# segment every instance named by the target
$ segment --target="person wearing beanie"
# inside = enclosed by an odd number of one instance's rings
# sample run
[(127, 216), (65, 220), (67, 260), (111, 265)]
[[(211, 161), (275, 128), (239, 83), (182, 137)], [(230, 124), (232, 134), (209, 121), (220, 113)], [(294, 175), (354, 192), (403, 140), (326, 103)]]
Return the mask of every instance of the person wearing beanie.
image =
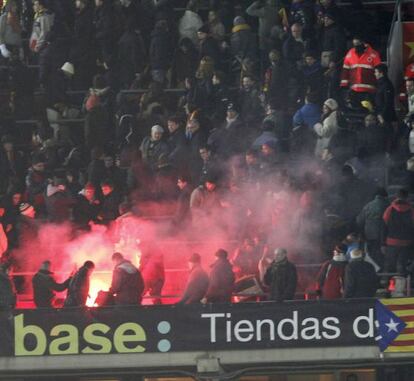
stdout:
[(209, 28), (208, 24), (204, 24), (203, 26), (199, 28), (197, 34), (199, 41), (199, 60), (201, 61), (206, 57), (210, 57), (213, 61), (216, 67), (220, 67), (221, 56), (218, 42), (210, 34)]
[(352, 250), (350, 254), (350, 261), (345, 270), (344, 294), (344, 298), (353, 298), (374, 297), (379, 285), (377, 274), (373, 265), (365, 260), (363, 251), (357, 248)]
[(340, 244), (335, 246), (332, 259), (323, 263), (317, 277), (317, 292), (320, 297), (324, 299), (338, 299), (343, 297), (344, 287), (345, 267), (346, 269), (347, 262), (345, 254), (347, 249), (346, 245)]
[(188, 260), (188, 265), (190, 273), (187, 282), (184, 292), (178, 304), (189, 304), (200, 303), (206, 293), (208, 288), (209, 280), (208, 275), (202, 267), (201, 262), (201, 256), (197, 253), (193, 253)]
[(232, 268), (232, 266), (228, 259), (228, 253), (223, 249), (219, 249), (215, 254), (216, 260), (211, 267), (211, 269), (208, 288), (206, 293), (205, 298), (208, 303), (230, 303), (234, 286), (235, 278)]
[(288, 260), (287, 254), (287, 250), (283, 248), (277, 248), (274, 252), (273, 261), (267, 270), (263, 278), (263, 283), (270, 288), (270, 299), (279, 303), (288, 300), (294, 300), (297, 283), (297, 273), (296, 266)]
[(62, 283), (57, 283), (53, 276), (53, 272), (50, 270), (51, 266), (51, 262), (47, 260), (41, 263), (41, 265), (37, 273), (33, 276), (32, 280), (33, 290), (33, 294), (34, 302), (37, 308), (54, 308), (55, 294), (57, 292), (62, 292), (68, 288), (71, 277), (67, 279)]
[(233, 22), (233, 26), (231, 35), (230, 40), (230, 46), (231, 52), (236, 59), (241, 63), (245, 58), (249, 58), (256, 62), (257, 57), (256, 44), (256, 38), (252, 31), (250, 26), (246, 23), (245, 19), (241, 16), (236, 16)]
[(168, 157), (169, 148), (166, 142), (162, 139), (164, 134), (164, 130), (162, 126), (158, 125), (154, 125), (151, 129), (151, 135), (144, 138), (140, 146), (141, 153), (143, 162), (148, 170), (152, 172), (156, 171), (158, 161), (161, 155), (167, 155)]
[(313, 128), (317, 136), (317, 140), (315, 148), (315, 156), (320, 159), (322, 159), (323, 154), (329, 146), (332, 137), (337, 133), (339, 129), (338, 114), (338, 103), (334, 99), (330, 98), (324, 102), (322, 110), (322, 123), (316, 123)]

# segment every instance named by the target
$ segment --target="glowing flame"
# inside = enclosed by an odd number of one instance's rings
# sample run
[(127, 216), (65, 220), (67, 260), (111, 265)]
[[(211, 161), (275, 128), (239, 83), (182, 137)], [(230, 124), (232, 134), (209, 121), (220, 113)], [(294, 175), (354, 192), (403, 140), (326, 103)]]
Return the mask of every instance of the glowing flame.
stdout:
[(109, 287), (109, 285), (100, 275), (102, 274), (97, 274), (94, 276), (92, 275), (90, 284), (89, 295), (87, 299), (86, 305), (90, 307), (92, 307), (97, 306), (95, 302), (96, 299), (98, 295), (99, 291), (108, 291)]

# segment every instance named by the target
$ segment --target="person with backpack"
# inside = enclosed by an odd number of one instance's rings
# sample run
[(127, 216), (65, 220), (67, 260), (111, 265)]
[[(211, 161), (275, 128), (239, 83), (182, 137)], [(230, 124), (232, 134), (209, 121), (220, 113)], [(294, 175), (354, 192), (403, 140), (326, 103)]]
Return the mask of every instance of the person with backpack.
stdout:
[(67, 292), (67, 296), (64, 303), (64, 307), (85, 307), (89, 293), (90, 281), (90, 277), (95, 267), (95, 265), (92, 261), (88, 260), (84, 264), (74, 275), (69, 283), (68, 291)]
[(385, 225), (385, 246), (386, 244), (384, 270), (386, 273), (397, 272), (402, 275), (406, 275), (406, 269), (409, 256), (412, 250), (412, 246), (414, 242), (414, 210), (408, 201), (408, 193), (406, 189), (401, 189), (398, 193), (397, 197), (385, 211), (383, 217)]

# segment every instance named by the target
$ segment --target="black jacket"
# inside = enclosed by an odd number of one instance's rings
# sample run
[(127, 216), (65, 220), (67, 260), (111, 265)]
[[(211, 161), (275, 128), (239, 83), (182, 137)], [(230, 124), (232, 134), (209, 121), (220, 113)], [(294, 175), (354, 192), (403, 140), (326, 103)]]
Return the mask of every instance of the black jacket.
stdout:
[(231, 302), (231, 298), (234, 286), (235, 277), (230, 262), (226, 259), (218, 258), (213, 265), (210, 273), (209, 284), (208, 289), (206, 293), (207, 302), (218, 303)]
[(67, 296), (64, 303), (64, 307), (81, 307), (85, 306), (87, 299), (89, 291), (90, 281), (90, 275), (87, 268), (84, 266), (82, 266), (71, 279), (69, 283), (68, 289)]
[(16, 297), (14, 289), (13, 284), (7, 273), (2, 270), (0, 272), (0, 309), (5, 309), (14, 308), (15, 306), (16, 301)]
[(152, 70), (165, 70), (171, 66), (172, 51), (170, 35), (168, 31), (162, 28), (156, 27), (151, 34), (150, 48), (149, 52), (150, 64)]
[(285, 300), (290, 300), (294, 299), (294, 297), (297, 285), (297, 275), (296, 266), (287, 260), (287, 259), (280, 262), (273, 262), (267, 270), (264, 277), (264, 284), (270, 286), (270, 299), (278, 302), (282, 302)]
[(329, 51), (333, 52), (332, 57), (335, 63), (339, 63), (344, 57), (346, 52), (346, 37), (342, 27), (336, 24), (331, 25), (323, 28), (322, 32), (321, 41), (321, 51)]
[(188, 304), (199, 303), (204, 296), (206, 292), (208, 287), (209, 281), (207, 273), (203, 270), (201, 266), (197, 265), (191, 270), (186, 286), (185, 290), (181, 299), (179, 302), (181, 304)]
[(124, 260), (114, 268), (112, 279), (111, 287), (109, 292), (114, 295), (115, 304), (120, 305), (132, 305), (141, 304), (143, 291), (144, 291), (144, 282), (141, 273), (130, 261)]
[(32, 277), (33, 293), (34, 300), (36, 307), (53, 307), (53, 300), (55, 296), (55, 291), (59, 292), (63, 291), (68, 288), (71, 278), (68, 278), (65, 282), (61, 283), (57, 283), (53, 277), (53, 273), (47, 270), (40, 270)]
[(391, 82), (387, 77), (382, 77), (377, 82), (377, 89), (375, 97), (375, 106), (377, 114), (381, 115), (385, 122), (391, 122), (396, 120), (396, 116), (394, 104), (394, 88)]
[(370, 263), (366, 262), (362, 259), (354, 259), (347, 265), (345, 273), (345, 283), (344, 298), (353, 298), (372, 297), (375, 295), (378, 285), (378, 278), (374, 268)]

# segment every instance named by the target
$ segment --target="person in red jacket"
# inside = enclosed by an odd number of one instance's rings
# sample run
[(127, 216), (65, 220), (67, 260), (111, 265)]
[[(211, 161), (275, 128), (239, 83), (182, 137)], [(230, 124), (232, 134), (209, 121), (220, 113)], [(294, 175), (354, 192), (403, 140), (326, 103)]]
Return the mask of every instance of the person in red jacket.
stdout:
[(380, 54), (376, 51), (368, 44), (365, 43), (361, 37), (353, 37), (353, 47), (348, 52), (345, 57), (342, 70), (340, 86), (345, 89), (349, 89), (349, 101), (353, 107), (360, 107), (363, 100), (373, 102), (373, 95), (376, 90), (376, 80), (374, 74), (374, 67), (381, 64)]
[(318, 280), (317, 293), (324, 299), (338, 299), (343, 297), (345, 269), (347, 264), (347, 261), (345, 255), (347, 247), (344, 243), (336, 246), (333, 252), (333, 258), (323, 263), (318, 275)]
[(385, 241), (386, 246), (384, 271), (388, 273), (397, 271), (400, 274), (405, 275), (408, 258), (411, 253), (414, 240), (414, 210), (408, 201), (408, 191), (402, 188), (398, 193), (397, 197), (385, 211), (383, 217), (386, 228)]

